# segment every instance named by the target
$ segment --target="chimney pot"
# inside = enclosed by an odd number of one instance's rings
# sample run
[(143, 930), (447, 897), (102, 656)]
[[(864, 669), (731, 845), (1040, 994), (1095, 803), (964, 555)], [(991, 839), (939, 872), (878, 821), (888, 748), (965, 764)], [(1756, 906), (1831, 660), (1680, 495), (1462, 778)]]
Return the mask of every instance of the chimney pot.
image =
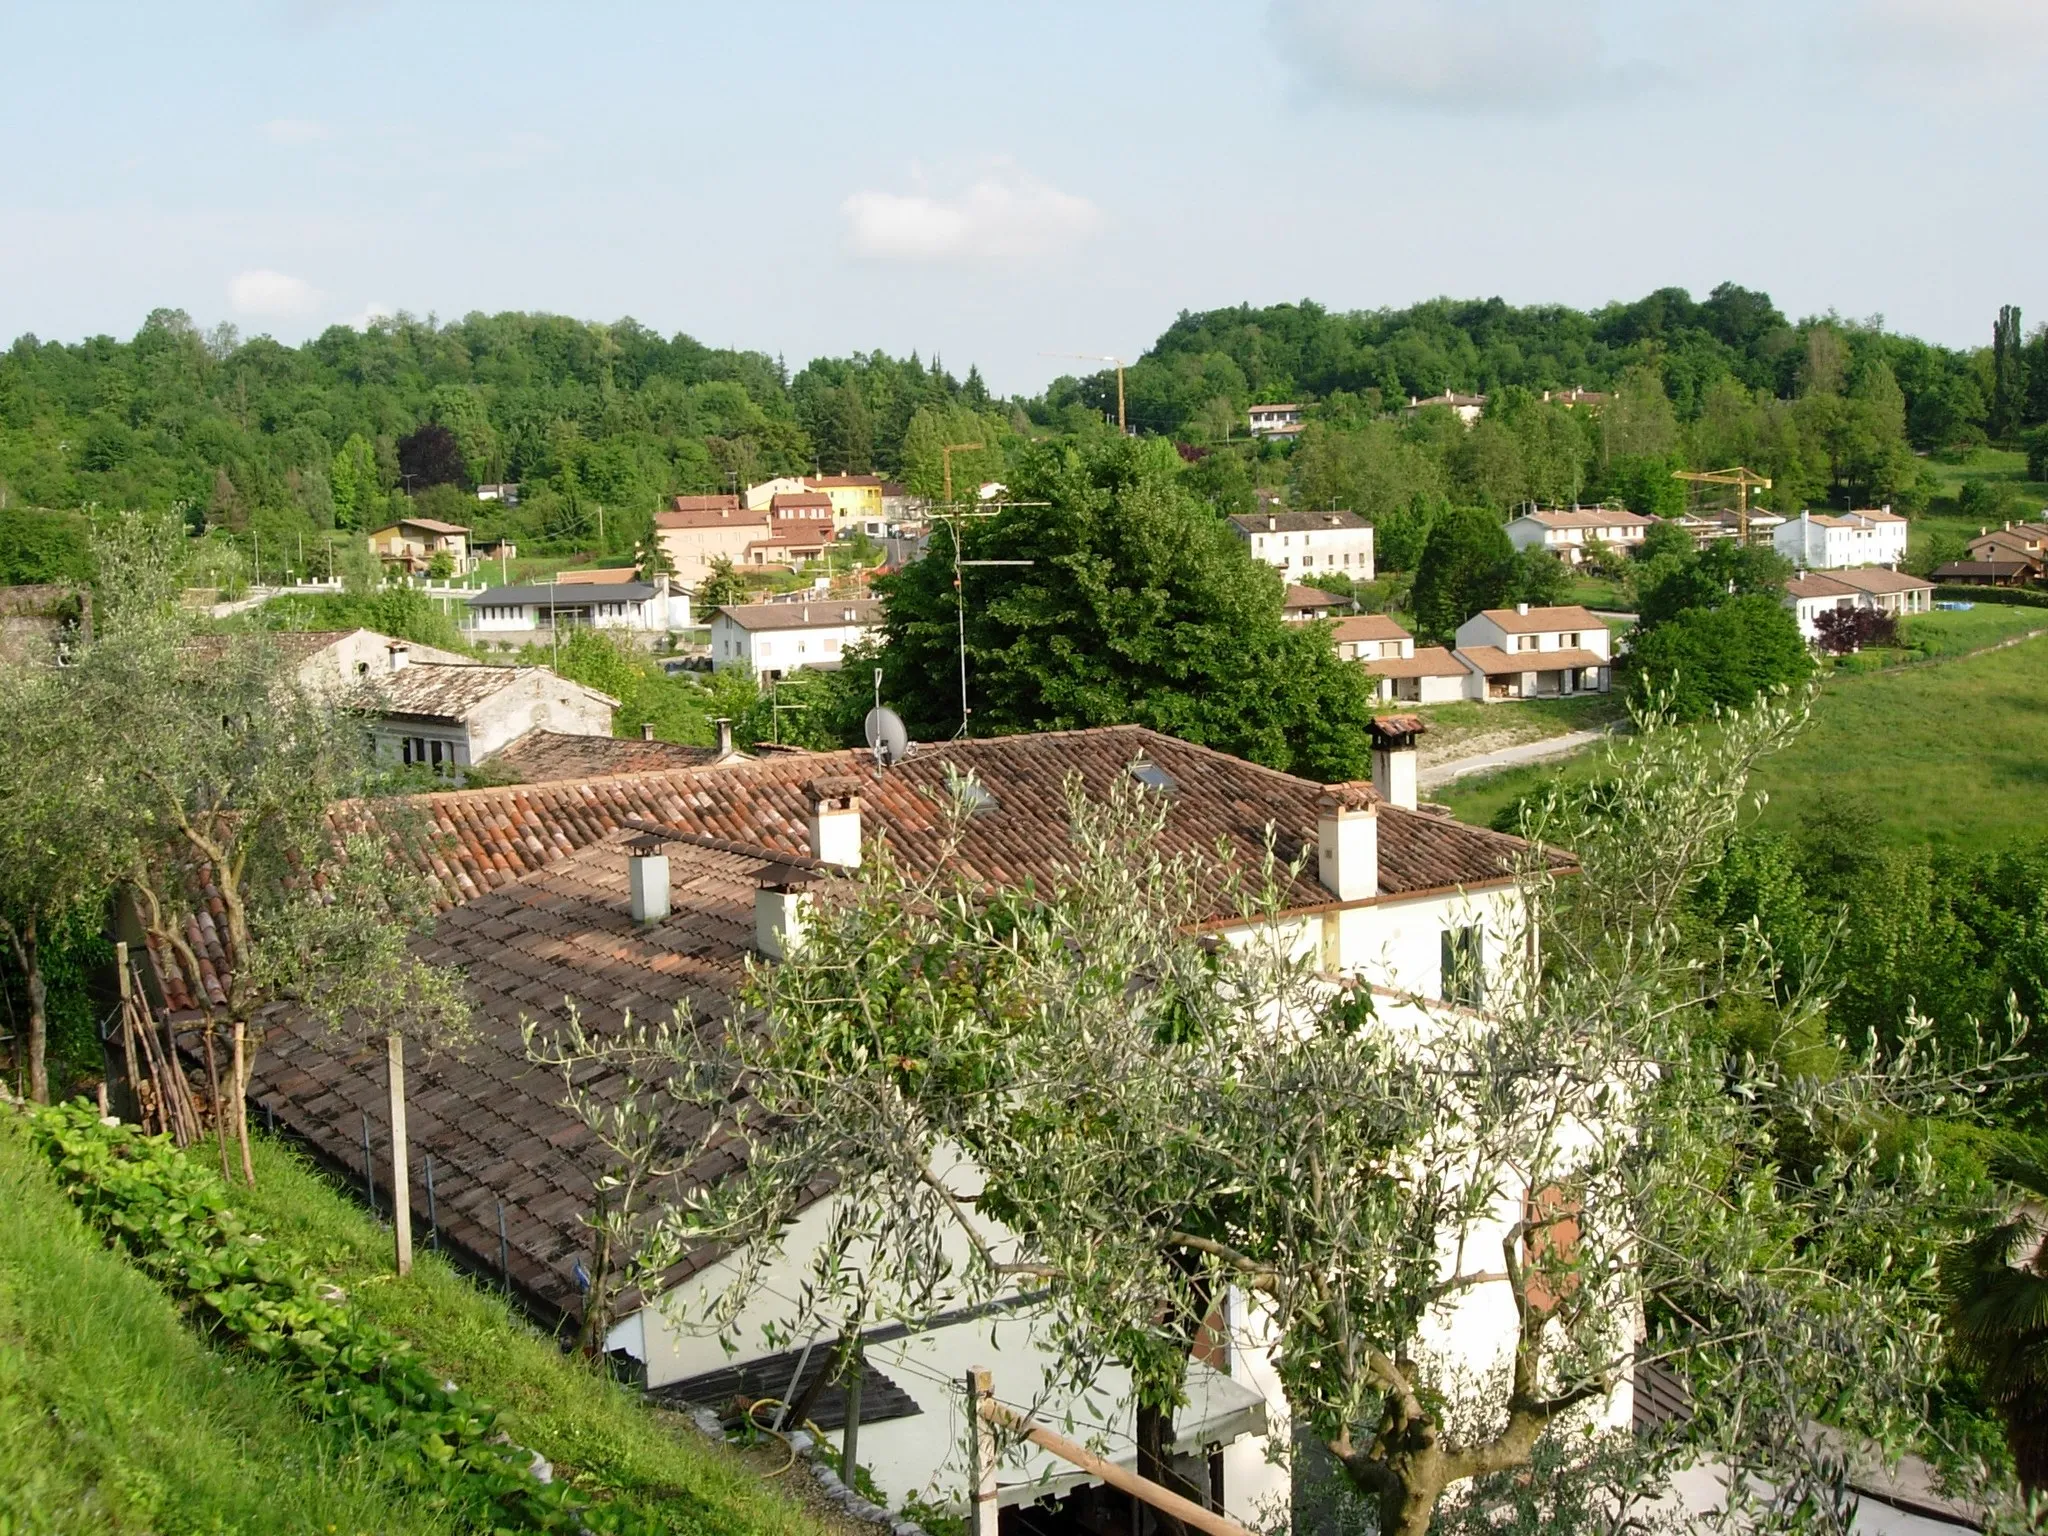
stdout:
[(810, 855), (822, 863), (854, 869), (861, 865), (862, 809), (858, 779), (848, 778), (819, 778), (806, 786), (810, 807), (807, 829)]
[(642, 741), (652, 742), (655, 738), (655, 727), (653, 721), (643, 721), (640, 728)]
[(717, 755), (720, 760), (734, 755), (733, 732), (733, 721), (727, 717), (717, 717), (714, 722), (717, 733)]
[(647, 924), (660, 921), (670, 914), (670, 872), (668, 856), (655, 852), (632, 851), (629, 855), (629, 905), (635, 923)]
[(404, 642), (391, 642), (387, 647), (390, 671), (395, 672), (404, 670), (409, 665), (409, 645)]

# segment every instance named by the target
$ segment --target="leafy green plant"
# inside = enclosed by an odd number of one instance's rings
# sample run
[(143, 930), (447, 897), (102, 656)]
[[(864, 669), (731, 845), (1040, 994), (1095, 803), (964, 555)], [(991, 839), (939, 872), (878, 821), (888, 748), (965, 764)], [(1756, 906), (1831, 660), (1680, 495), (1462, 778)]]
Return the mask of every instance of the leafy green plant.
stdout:
[(438, 1498), (467, 1523), (489, 1531), (652, 1533), (658, 1523), (623, 1503), (597, 1504), (566, 1484), (540, 1480), (540, 1460), (503, 1430), (497, 1408), (438, 1378), (399, 1336), (353, 1317), (337, 1291), (323, 1285), (301, 1256), (248, 1230), (227, 1203), (228, 1189), (216, 1175), (185, 1158), (165, 1139), (103, 1122), (81, 1102), (35, 1112), (31, 1132), (73, 1202), (218, 1341), (243, 1347), (278, 1370), (309, 1414), (347, 1426), (373, 1444), (390, 1475)]

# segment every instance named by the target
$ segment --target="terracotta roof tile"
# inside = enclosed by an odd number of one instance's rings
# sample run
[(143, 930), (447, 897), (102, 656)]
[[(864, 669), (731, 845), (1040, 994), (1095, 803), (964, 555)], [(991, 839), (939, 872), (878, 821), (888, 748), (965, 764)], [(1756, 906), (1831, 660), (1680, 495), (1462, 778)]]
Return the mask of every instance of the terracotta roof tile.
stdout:
[(492, 767), (511, 773), (518, 781), (530, 784), (667, 768), (694, 767), (716, 760), (716, 749), (668, 742), (572, 734), (533, 729), (488, 760)]

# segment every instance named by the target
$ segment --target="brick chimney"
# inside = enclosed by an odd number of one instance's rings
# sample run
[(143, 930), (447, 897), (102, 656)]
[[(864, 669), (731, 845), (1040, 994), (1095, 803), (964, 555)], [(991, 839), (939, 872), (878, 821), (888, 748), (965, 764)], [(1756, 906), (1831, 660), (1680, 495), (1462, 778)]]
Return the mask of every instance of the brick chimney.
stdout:
[(666, 918), (670, 913), (670, 867), (668, 857), (660, 851), (664, 845), (654, 837), (635, 838), (628, 846), (629, 907), (633, 920), (640, 924), (652, 924)]
[(816, 778), (806, 785), (809, 808), (808, 825), (809, 851), (812, 857), (823, 863), (854, 869), (861, 865), (862, 803), (859, 793), (860, 781), (850, 776)]
[(409, 663), (409, 645), (402, 641), (392, 641), (387, 646), (388, 670), (394, 673), (405, 670)]
[(1419, 715), (1390, 715), (1377, 717), (1371, 721), (1373, 778), (1373, 787), (1383, 803), (1407, 810), (1416, 810), (1418, 803), (1418, 737), (1427, 726)]
[(1372, 787), (1357, 783), (1332, 786), (1318, 798), (1317, 872), (1320, 883), (1342, 902), (1364, 900), (1377, 896), (1379, 883), (1377, 821), (1379, 797)]

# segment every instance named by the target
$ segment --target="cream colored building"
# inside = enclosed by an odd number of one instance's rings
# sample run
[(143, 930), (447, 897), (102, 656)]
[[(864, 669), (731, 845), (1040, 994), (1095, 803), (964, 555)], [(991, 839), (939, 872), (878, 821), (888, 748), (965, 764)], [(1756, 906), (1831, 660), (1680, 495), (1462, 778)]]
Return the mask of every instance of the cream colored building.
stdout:
[(1232, 515), (1228, 520), (1235, 534), (1246, 543), (1255, 558), (1276, 568), (1289, 583), (1314, 575), (1339, 574), (1361, 582), (1374, 579), (1373, 528), (1366, 520), (1349, 511), (1275, 511)]
[(678, 584), (695, 591), (709, 577), (713, 561), (722, 557), (737, 566), (746, 564), (749, 544), (770, 537), (770, 518), (765, 501), (758, 511), (744, 506), (738, 497), (729, 495), (674, 496), (671, 506), (655, 514), (655, 537), (673, 568)]

